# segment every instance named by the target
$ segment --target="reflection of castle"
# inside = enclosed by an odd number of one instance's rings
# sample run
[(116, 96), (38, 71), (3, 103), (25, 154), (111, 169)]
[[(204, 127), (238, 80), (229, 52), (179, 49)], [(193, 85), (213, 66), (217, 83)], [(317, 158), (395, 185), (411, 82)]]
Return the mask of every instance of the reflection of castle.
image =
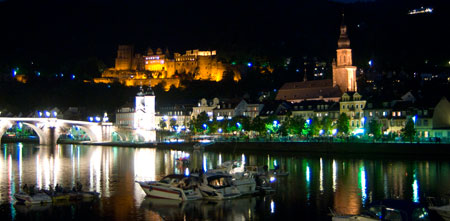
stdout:
[[(120, 45), (118, 49), (117, 57), (115, 61), (115, 67), (107, 70), (102, 73), (102, 77), (93, 79), (95, 83), (110, 83), (117, 82), (129, 86), (135, 86), (143, 84), (150, 84), (153, 86), (165, 82), (165, 90), (169, 90), (171, 86), (180, 87), (180, 81), (179, 76), (184, 75), (195, 80), (221, 81), (224, 77), (224, 73), (227, 69), (226, 65), (216, 59), (216, 51), (210, 51), (188, 50), (185, 54), (175, 53), (171, 56), (167, 50), (163, 53), (159, 47), (154, 54), (152, 49), (147, 50), (147, 55), (135, 54), (133, 46), (127, 45)], [(239, 81), (239, 74), (235, 71), (233, 79)], [(142, 81), (146, 79), (152, 79), (149, 81)]]

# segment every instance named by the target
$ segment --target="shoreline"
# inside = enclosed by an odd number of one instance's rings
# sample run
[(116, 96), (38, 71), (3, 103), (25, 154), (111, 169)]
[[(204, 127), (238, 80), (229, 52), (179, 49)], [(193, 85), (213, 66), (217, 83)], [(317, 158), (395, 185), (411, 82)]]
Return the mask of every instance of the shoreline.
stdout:
[[(406, 157), (433, 157), (446, 158), (450, 157), (450, 144), (409, 143), (337, 143), (315, 142), (216, 142), (205, 146), (205, 151), (224, 152), (233, 152), (238, 151), (252, 153), (267, 153), (276, 152), (280, 154), (311, 154), (315, 155), (319, 154), (332, 155), (366, 155)], [(141, 148), (174, 149), (184, 151), (192, 151), (194, 143), (135, 143), (113, 142), (100, 142), (96, 143), (84, 142), (72, 142), (64, 141), (57, 144), (95, 145), (98, 146), (111, 146), (122, 147)], [(19, 142), (39, 144), (35, 142), (16, 140), (8, 140), (3, 143), (14, 143)]]

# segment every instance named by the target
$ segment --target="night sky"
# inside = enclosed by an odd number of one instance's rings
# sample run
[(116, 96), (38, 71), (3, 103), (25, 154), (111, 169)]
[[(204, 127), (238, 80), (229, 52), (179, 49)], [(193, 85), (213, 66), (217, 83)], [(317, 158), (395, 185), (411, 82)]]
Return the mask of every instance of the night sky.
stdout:
[[(59, 71), (56, 64), (69, 63), (89, 57), (95, 57), (112, 66), (118, 44), (134, 44), (138, 52), (144, 52), (148, 47), (157, 48), (169, 48), (170, 52), (192, 49), (217, 49), (219, 54), (231, 57), (260, 56), (275, 60), (282, 57), (297, 56), (316, 56), (329, 62), (334, 56), (339, 25), (341, 21), (341, 13), (345, 12), (356, 63), (366, 63), (370, 59), (384, 59), (387, 66), (391, 63), (405, 63), (412, 59), (423, 60), (427, 58), (441, 63), (448, 59), (449, 44), (445, 43), (450, 36), (444, 31), (448, 29), (448, 1), (389, 0), (367, 1), (351, 4), (344, 4), (340, 2), (356, 2), (352, 0), (328, 1), (324, 0), (314, 1), (232, 1), (183, 1), (179, 0), (150, 2), (146, 1), (97, 1), (0, 1), (0, 24), (2, 31), (0, 38), (0, 59), (7, 64), (30, 61), (40, 64), (44, 70)], [(425, 5), (436, 7), (434, 15), (410, 17), (406, 15), (409, 9), (416, 8)], [(411, 54), (411, 58), (404, 57)]]

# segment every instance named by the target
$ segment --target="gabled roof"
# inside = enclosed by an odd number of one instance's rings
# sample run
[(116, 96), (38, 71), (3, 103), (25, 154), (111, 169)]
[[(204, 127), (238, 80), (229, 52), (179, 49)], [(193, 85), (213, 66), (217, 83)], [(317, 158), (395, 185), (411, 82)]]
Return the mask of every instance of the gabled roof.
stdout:
[(326, 79), (324, 80), (319, 80), (299, 82), (289, 82), (284, 84), (280, 89), (276, 97), (277, 100), (297, 100), (316, 99), (321, 98), (341, 97), (342, 93), (337, 86), (333, 87), (332, 80), (330, 79)]

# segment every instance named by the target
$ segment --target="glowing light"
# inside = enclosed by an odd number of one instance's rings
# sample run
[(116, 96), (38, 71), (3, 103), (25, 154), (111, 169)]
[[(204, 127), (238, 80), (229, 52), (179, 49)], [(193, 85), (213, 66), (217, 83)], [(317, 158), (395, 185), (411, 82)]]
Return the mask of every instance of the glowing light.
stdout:
[(333, 160), (332, 169), (333, 170), (332, 174), (333, 180), (333, 184), (332, 189), (333, 187), (333, 192), (336, 192), (337, 182), (337, 164), (335, 160)]
[(275, 182), (276, 180), (277, 179), (273, 176), (272, 175), (269, 179), (271, 183)]
[(205, 154), (203, 154), (203, 169), (205, 173), (207, 170), (207, 159)]
[(373, 61), (371, 60), (367, 63), (372, 67), (373, 65)]
[(367, 183), (365, 167), (363, 165), (360, 169), (360, 177), (359, 183), (360, 181), (361, 196), (363, 204), (366, 202), (367, 198), (366, 189), (367, 191)]
[(276, 212), (275, 211), (275, 204), (273, 200), (272, 199), (270, 204), (271, 212), (272, 213)]
[(50, 117), (50, 112), (46, 111), (45, 110), (45, 115), (46, 117)]
[(412, 117), (413, 122), (416, 123), (417, 117), (417, 115), (416, 115)]
[(222, 157), (220, 153), (219, 154), (218, 161), (218, 165), (221, 165), (222, 163)]
[(306, 180), (308, 184), (310, 181), (310, 168), (308, 164), (307, 163), (306, 172)]
[(202, 125), (205, 130), (206, 130), (207, 126), (208, 125), (204, 123), (203, 125)]
[(223, 132), (222, 128), (219, 128), (218, 131), (218, 133), (222, 133)]
[(36, 73), (38, 77), (39, 76), (42, 74), (39, 72)]
[(43, 114), (40, 110), (38, 113), (39, 118), (40, 116), (41, 118)]
[(163, 115), (163, 120), (166, 121), (168, 120), (168, 116), (166, 114), (164, 117)]
[(320, 135), (323, 135), (324, 134), (324, 130), (322, 128), (319, 132)]
[(332, 132), (333, 135), (336, 135), (338, 131), (337, 129), (333, 129)]
[(241, 159), (242, 165), (245, 165), (246, 159), (245, 155), (243, 154), (242, 153)]
[(311, 119), (307, 119), (306, 122), (309, 126), (311, 122)]
[(185, 176), (189, 176), (190, 175), (189, 168), (186, 168), (185, 171), (184, 175), (185, 173)]
[(155, 177), (156, 171), (155, 167), (156, 153), (156, 149), (152, 148), (150, 149), (139, 149), (135, 151), (134, 158), (134, 167), (135, 179), (138, 180), (154, 180), (157, 178)]
[(57, 112), (55, 111), (53, 111), (53, 116), (56, 117), (57, 117)]
[(72, 80), (75, 79), (75, 75), (72, 75), (71, 78)]
[(94, 119), (93, 117), (89, 117), (88, 119), (91, 123)]
[(250, 62), (248, 62), (247, 65), (248, 67), (252, 67), (252, 63)]
[(412, 186), (413, 190), (413, 202), (417, 202), (418, 203), (420, 199), (419, 196), (419, 185), (416, 174), (416, 171), (414, 170), (413, 180), (414, 179)]
[(355, 129), (353, 133), (356, 134), (364, 134), (364, 131), (366, 131), (362, 128), (359, 128)]
[(98, 116), (96, 116), (95, 119), (96, 122), (100, 122), (101, 120), (102, 119)]
[(321, 157), (320, 160), (320, 171), (319, 180), (320, 178), (319, 182), (320, 180), (319, 188), (321, 193), (323, 193), (324, 189), (323, 184), (323, 161)]
[(216, 120), (217, 118), (217, 121), (220, 121), (224, 119), (224, 116), (217, 116)]

